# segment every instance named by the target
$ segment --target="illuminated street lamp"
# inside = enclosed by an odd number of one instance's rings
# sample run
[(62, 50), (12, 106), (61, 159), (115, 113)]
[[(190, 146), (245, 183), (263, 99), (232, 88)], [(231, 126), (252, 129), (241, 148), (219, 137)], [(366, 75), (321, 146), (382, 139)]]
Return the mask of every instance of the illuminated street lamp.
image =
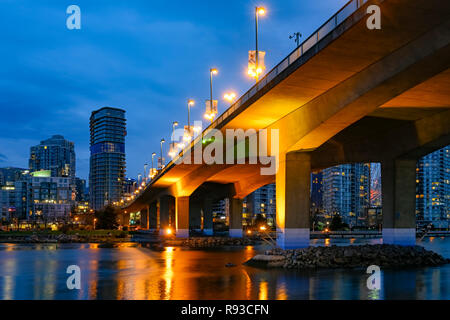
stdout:
[(169, 156), (173, 158), (176, 154), (175, 146), (174, 135), (175, 135), (174, 130), (175, 132), (175, 127), (178, 126), (178, 122), (176, 121), (175, 120), (172, 124), (172, 130), (171, 145), (169, 153)]
[[(255, 7), (255, 38), (256, 42), (255, 51), (254, 55), (255, 63), (254, 67), (250, 67), (250, 62), (249, 63), (249, 67), (248, 74), (256, 78), (257, 83), (259, 79), (259, 75), (263, 72), (264, 65), (263, 61), (261, 64), (260, 58), (260, 54), (258, 46), (258, 28), (259, 16), (261, 16), (265, 15), (266, 11), (267, 10), (263, 7)], [(252, 52), (250, 52), (250, 57), (252, 56)], [(261, 52), (261, 54), (266, 54), (262, 52)], [(251, 61), (253, 59), (248, 59)]]
[(144, 180), (146, 183), (147, 179), (147, 170), (146, 170), (148, 165), (146, 162), (144, 165)]
[(213, 101), (213, 87), (212, 83), (213, 75), (217, 75), (219, 71), (215, 68), (211, 68), (210, 71), (210, 94), (209, 107), (208, 105), (208, 101), (206, 107), (205, 118), (211, 120), (211, 124), (214, 120), (215, 115), (216, 117), (217, 111), (217, 101)]
[(153, 178), (155, 174), (155, 170), (156, 171), (154, 167), (154, 158), (156, 155), (155, 151), (154, 153), (153, 151), (151, 160), (152, 162), (152, 166), (150, 174), (150, 178)]
[(164, 167), (163, 149), (163, 145), (165, 142), (164, 138), (162, 138), (160, 142), (160, 148), (161, 146), (160, 153), (160, 168), (163, 169)]
[(190, 131), (190, 111), (191, 105), (192, 107), (195, 103), (194, 100), (190, 99), (188, 101), (188, 127)]

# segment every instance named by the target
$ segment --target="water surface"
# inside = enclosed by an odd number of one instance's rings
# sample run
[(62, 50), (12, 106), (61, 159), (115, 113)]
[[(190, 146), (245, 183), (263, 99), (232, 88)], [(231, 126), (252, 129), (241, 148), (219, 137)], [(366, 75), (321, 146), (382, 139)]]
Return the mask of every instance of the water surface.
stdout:
[[(450, 265), (440, 267), (414, 268), (403, 270), (382, 270), (381, 290), (368, 290), (366, 285), (368, 274), (363, 270), (320, 270), (316, 271), (272, 270), (264, 270), (241, 265), (256, 254), (268, 248), (253, 246), (215, 250), (192, 250), (170, 247), (161, 252), (138, 247), (134, 244), (125, 244), (117, 248), (98, 248), (98, 244), (0, 244), (0, 299), (446, 299), (450, 299)], [(450, 258), (450, 238), (430, 238), (417, 243)], [(81, 269), (81, 290), (68, 290), (66, 283), (67, 278), (66, 269), (70, 265), (78, 265)], [(312, 240), (311, 245), (340, 245), (370, 243), (380, 243), (382, 240), (332, 239), (330, 240)], [(225, 267), (228, 262), (235, 263), (237, 267)]]

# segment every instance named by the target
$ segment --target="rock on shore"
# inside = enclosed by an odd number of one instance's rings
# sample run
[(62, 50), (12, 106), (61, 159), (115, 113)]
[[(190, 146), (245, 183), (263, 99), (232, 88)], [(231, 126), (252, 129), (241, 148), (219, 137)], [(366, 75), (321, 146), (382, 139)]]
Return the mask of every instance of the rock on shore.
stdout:
[(216, 237), (199, 237), (197, 238), (193, 238), (185, 239), (181, 241), (181, 245), (192, 248), (208, 248), (226, 246), (235, 246), (252, 245), (256, 242), (247, 238), (238, 238)]
[(312, 247), (301, 249), (284, 250), (280, 249), (274, 249), (266, 251), (264, 255), (257, 255), (244, 264), (251, 266), (271, 268), (276, 267), (281, 267), (291, 269), (343, 268), (351, 268), (366, 267), (370, 265), (376, 265), (387, 268), (394, 267), (431, 266), (436, 266), (450, 263), (450, 259), (446, 259), (440, 255), (432, 251), (427, 250), (420, 246), (407, 246), (385, 245), (365, 245), (343, 246), (317, 247)]

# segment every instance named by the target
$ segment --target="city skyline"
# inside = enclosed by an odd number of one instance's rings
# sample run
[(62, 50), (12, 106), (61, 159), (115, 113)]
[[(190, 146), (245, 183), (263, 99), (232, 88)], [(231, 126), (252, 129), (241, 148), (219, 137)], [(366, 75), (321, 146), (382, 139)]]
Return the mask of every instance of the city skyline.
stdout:
[[(3, 43), (15, 53), (2, 52), (3, 59), (9, 61), (8, 67), (1, 71), (5, 78), (16, 80), (0, 83), (0, 90), (5, 98), (0, 103), (2, 109), (10, 111), (0, 121), (5, 133), (0, 139), (0, 167), (27, 167), (28, 148), (57, 133), (75, 143), (77, 176), (87, 180), (89, 168), (89, 116), (92, 111), (107, 106), (126, 109), (129, 122), (127, 142), (127, 176), (135, 177), (143, 172), (143, 165), (151, 160), (151, 153), (159, 151), (159, 140), (164, 137), (168, 140), (172, 122), (186, 123), (187, 113), (184, 100), (191, 97), (198, 103), (192, 108), (192, 119), (202, 119), (205, 99), (209, 99), (209, 68), (217, 67), (219, 72), (214, 81), (214, 98), (219, 100), (219, 114), (230, 105), (221, 98), (226, 91), (234, 90), (239, 96), (252, 86), (254, 81), (246, 76), (247, 54), (254, 46), (253, 2), (243, 5), (237, 2), (229, 2), (226, 7), (216, 3), (190, 3), (178, 2), (170, 6), (158, 4), (127, 3), (126, 7), (104, 1), (93, 5), (86, 1), (78, 1), (84, 18), (81, 30), (68, 30), (65, 26), (65, 8), (49, 2), (46, 7), (31, 3), (22, 11), (14, 3), (0, 4), (0, 27), (10, 31)], [(260, 36), (260, 48), (267, 51), (265, 59), (268, 70), (296, 47), (295, 42), (288, 38), (293, 32), (301, 32), (305, 38), (348, 1), (326, 1), (319, 3), (299, 3), (287, 0), (281, 8), (273, 1), (265, 2), (268, 17), (261, 21)], [(17, 39), (30, 43), (30, 50), (23, 44), (17, 47)], [(38, 92), (33, 84), (38, 78), (42, 86)], [(44, 49), (38, 50), (33, 44), (38, 40)], [(27, 90), (26, 95), (18, 91), (18, 85)], [(46, 14), (56, 19), (41, 19)], [(215, 13), (214, 17), (207, 17), (210, 11)], [(17, 72), (25, 67), (28, 73)], [(23, 19), (11, 20), (20, 15)], [(44, 28), (46, 37), (40, 35)], [(80, 64), (80, 60), (90, 62)]]

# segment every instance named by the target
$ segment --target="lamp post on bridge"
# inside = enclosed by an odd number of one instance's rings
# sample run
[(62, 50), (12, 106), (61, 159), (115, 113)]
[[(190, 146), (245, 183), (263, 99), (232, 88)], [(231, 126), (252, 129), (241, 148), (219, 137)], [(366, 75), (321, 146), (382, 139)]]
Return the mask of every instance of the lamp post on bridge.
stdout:
[(186, 127), (185, 125), (185, 133), (183, 139), (183, 140), (187, 142), (191, 140), (191, 138), (193, 135), (190, 124), (190, 110), (191, 106), (193, 106), (195, 102), (191, 99), (189, 99), (187, 103), (188, 109), (188, 123)]
[(259, 59), (258, 40), (258, 32), (259, 24), (258, 26), (259, 19), (259, 15), (264, 15), (266, 11), (264, 7), (255, 7), (255, 38), (256, 42), (255, 51), (255, 62), (256, 60), (255, 70), (256, 76), (255, 74), (256, 81), (257, 83), (259, 79), (259, 75), (262, 71), (262, 70), (259, 65)]
[(154, 153), (153, 151), (151, 160), (152, 162), (152, 166), (150, 175), (152, 179), (153, 178), (155, 170), (154, 167), (154, 158), (156, 155), (155, 151)]
[(161, 146), (160, 153), (160, 166), (162, 170), (164, 167), (163, 149), (163, 144), (165, 143), (165, 139), (163, 137), (160, 142), (160, 148)]
[(169, 151), (169, 155), (172, 159), (176, 154), (175, 145), (174, 134), (176, 125), (177, 127), (179, 122), (175, 121), (172, 124), (172, 129), (171, 146)]
[(209, 119), (212, 124), (217, 113), (217, 109), (215, 107), (213, 97), (213, 75), (217, 75), (218, 74), (218, 70), (215, 68), (211, 68), (210, 71), (210, 91), (209, 110), (207, 106), (207, 109), (204, 116), (205, 116), (206, 119)]

